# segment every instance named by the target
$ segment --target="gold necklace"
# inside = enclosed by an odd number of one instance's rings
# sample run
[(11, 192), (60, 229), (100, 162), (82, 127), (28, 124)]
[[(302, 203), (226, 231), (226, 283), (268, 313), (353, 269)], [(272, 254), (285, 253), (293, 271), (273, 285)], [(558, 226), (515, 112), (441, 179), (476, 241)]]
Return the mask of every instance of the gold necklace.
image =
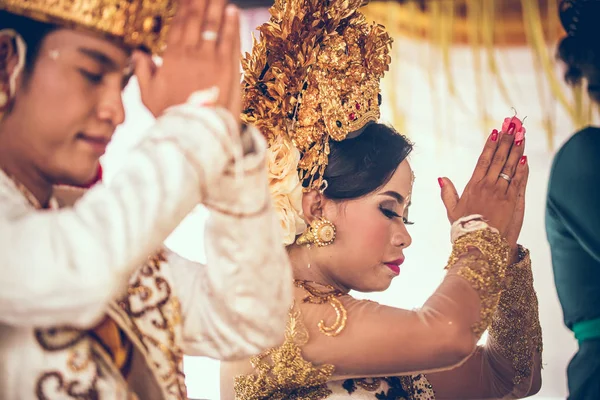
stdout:
[[(304, 303), (317, 304), (323, 304), (328, 303), (333, 307), (336, 313), (336, 320), (332, 326), (325, 326), (325, 321), (321, 320), (318, 324), (319, 331), (328, 336), (336, 336), (340, 334), (346, 326), (347, 316), (347, 311), (344, 306), (338, 298), (346, 294), (330, 285), (320, 284), (316, 282), (305, 280), (294, 280), (295, 286), (304, 289), (308, 295), (303, 300)], [(312, 285), (319, 285), (327, 289), (325, 290), (315, 287)]]

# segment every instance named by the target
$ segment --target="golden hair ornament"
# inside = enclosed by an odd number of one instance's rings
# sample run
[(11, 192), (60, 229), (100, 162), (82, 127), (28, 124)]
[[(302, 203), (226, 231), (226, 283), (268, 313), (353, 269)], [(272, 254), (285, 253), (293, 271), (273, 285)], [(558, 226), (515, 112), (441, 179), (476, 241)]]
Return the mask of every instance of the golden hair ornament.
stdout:
[(330, 221), (324, 218), (320, 218), (313, 221), (307, 229), (296, 239), (296, 244), (309, 246), (315, 244), (320, 247), (328, 246), (334, 242), (336, 234), (336, 229), (334, 224)]
[(277, 0), (270, 10), (271, 20), (259, 27), (260, 37), (243, 61), (244, 78), (243, 85), (243, 118), (245, 122), (254, 124), (264, 133), (270, 146), (279, 135), (286, 135), (301, 153), (298, 167), (299, 177), (307, 190), (323, 190), (323, 173), (328, 163), (329, 140), (342, 141), (351, 133), (358, 131), (370, 122), (377, 121), (380, 116), (380, 80), (389, 68), (392, 39), (380, 24), (369, 24), (357, 8), (367, 3), (361, 0)]

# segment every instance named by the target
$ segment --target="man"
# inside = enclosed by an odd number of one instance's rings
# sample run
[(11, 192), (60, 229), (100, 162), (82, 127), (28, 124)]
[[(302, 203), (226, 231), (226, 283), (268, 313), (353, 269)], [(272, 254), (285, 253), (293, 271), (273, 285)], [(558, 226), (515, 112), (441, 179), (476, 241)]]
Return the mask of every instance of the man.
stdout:
[[(62, 0), (0, 0), (0, 149), (0, 241), (4, 256), (0, 289), (0, 399), (186, 399), (182, 360), (183, 353), (231, 360), (256, 353), (279, 343), (291, 295), (291, 272), (269, 201), (262, 138), (253, 128), (240, 130), (239, 69), (239, 31), (237, 10), (222, 0), (184, 0), (178, 5), (171, 0)], [(124, 116), (121, 93), (133, 71), (137, 75), (143, 102), (158, 119), (146, 138), (131, 154), (127, 164), (110, 185), (97, 184), (76, 201), (61, 195), (55, 185), (86, 186), (98, 175), (99, 159)], [(162, 242), (197, 204), (203, 203), (212, 211), (207, 233), (207, 266), (195, 264), (162, 248)], [(162, 65), (157, 68), (150, 55), (162, 54)]]

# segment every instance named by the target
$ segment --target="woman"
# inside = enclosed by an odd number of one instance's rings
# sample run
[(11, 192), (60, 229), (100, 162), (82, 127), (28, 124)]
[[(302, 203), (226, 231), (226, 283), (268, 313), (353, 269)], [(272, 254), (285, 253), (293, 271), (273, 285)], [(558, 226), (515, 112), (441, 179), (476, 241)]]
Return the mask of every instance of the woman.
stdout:
[[(573, 135), (556, 154), (550, 176), (547, 198), (546, 219), (546, 230), (551, 249), (554, 274), (558, 294), (562, 307), (566, 326), (573, 331), (579, 343), (578, 352), (570, 362), (567, 373), (568, 379), (569, 399), (574, 400), (600, 399), (600, 310), (597, 305), (600, 298), (600, 215), (598, 208), (600, 201), (600, 191), (596, 184), (600, 179), (597, 154), (600, 150), (600, 128), (588, 127)], [(600, 32), (597, 21), (600, 14), (600, 1), (562, 1), (559, 15), (567, 34), (558, 47), (559, 58), (567, 64), (566, 81), (576, 85), (585, 79), (590, 97), (596, 103), (600, 102), (600, 45), (597, 39)]]
[[(266, 187), (263, 140), (251, 127), (240, 133), (238, 77), (239, 28), (237, 11), (222, 0), (182, 2), (176, 14), (173, 2), (132, 1), (126, 10), (112, 7), (110, 2), (19, 0), (0, 0), (0, 97), (3, 114), (0, 124), (0, 240), (4, 256), (0, 291), (0, 399), (187, 399), (182, 366), (183, 353), (229, 359), (249, 356), (279, 343), (292, 288), (286, 253), (278, 245), (280, 233), (274, 219)], [(124, 116), (121, 94), (134, 66), (144, 102), (158, 119), (145, 140), (131, 153), (127, 164), (109, 185), (97, 184), (74, 203), (72, 190), (60, 199), (54, 185), (85, 186), (97, 175), (99, 159)], [(212, 210), (207, 236), (207, 266), (192, 263), (161, 247), (163, 241), (196, 205), (202, 203)], [(150, 54), (158, 54), (166, 44), (161, 68), (152, 65)], [(265, 275), (277, 285), (265, 284)]]
[[(362, 1), (276, 2), (270, 22), (260, 27), (261, 38), (245, 61), (245, 119), (257, 123), (269, 140), (269, 168), (272, 194), (284, 228), (296, 286), (284, 344), (251, 359), (222, 365), (221, 398), (230, 399), (449, 399), (516, 398), (534, 394), (540, 388), (541, 336), (528, 252), (516, 244), (523, 218), (523, 198), (528, 172), (523, 140), (514, 140), (521, 130), (515, 119), (502, 133), (492, 132), (470, 182), (460, 200), (448, 178), (441, 179), (442, 195), (452, 226), (453, 249), (445, 280), (420, 310), (408, 311), (352, 298), (348, 291), (381, 291), (387, 289), (404, 262), (404, 251), (412, 240), (406, 229), (414, 175), (406, 158), (413, 146), (393, 129), (375, 122), (379, 117), (379, 81), (389, 63), (389, 37), (379, 25), (368, 25), (357, 9)], [(491, 334), (486, 345), (478, 348), (477, 341), (489, 326)]]

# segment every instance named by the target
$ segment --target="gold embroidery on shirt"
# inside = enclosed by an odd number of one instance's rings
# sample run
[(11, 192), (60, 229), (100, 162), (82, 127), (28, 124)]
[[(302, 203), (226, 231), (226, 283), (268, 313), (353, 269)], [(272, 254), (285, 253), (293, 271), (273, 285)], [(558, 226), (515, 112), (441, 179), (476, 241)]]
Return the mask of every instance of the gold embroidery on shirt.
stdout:
[[(161, 274), (161, 263), (167, 260), (162, 251), (149, 258), (146, 264), (135, 273), (130, 282), (127, 296), (119, 302), (119, 305), (131, 319), (133, 323), (133, 330), (151, 355), (155, 358), (159, 370), (158, 377), (166, 387), (168, 392), (182, 399), (186, 398), (185, 376), (183, 370), (183, 352), (178, 344), (181, 339), (176, 331), (176, 327), (181, 324), (181, 307), (179, 301), (172, 292), (170, 284)], [(145, 329), (136, 325), (150, 322), (154, 330)]]
[[(67, 398), (76, 399), (99, 399), (99, 394), (96, 388), (96, 384), (101, 370), (97, 367), (96, 372), (88, 386), (78, 380), (66, 381), (61, 372), (55, 371), (44, 373), (38, 380), (36, 386), (36, 395), (38, 400), (51, 400), (55, 399), (56, 394), (60, 394), (70, 396)], [(50, 395), (50, 390), (54, 394)], [(66, 398), (62, 396), (59, 398)]]
[(93, 375), (93, 379), (86, 379), (82, 380), (74, 379), (68, 382), (60, 371), (48, 371), (40, 375), (36, 382), (36, 395), (39, 400), (51, 399), (57, 394), (66, 395), (73, 399), (86, 398), (97, 398), (98, 394), (96, 386), (99, 373), (99, 366), (93, 359), (86, 341), (87, 333), (77, 329), (65, 327), (61, 328), (37, 329), (33, 332), (37, 342), (43, 350), (50, 352), (57, 352), (69, 349), (67, 366), (69, 370), (82, 376), (89, 372)]
[(318, 367), (307, 361), (302, 357), (301, 346), (307, 343), (309, 338), (308, 333), (303, 323), (301, 314), (293, 304), (289, 312), (289, 319), (286, 329), (283, 346), (271, 349), (251, 359), (251, 363), (255, 371), (252, 375), (239, 376), (235, 378), (234, 388), (237, 400), (295, 400), (318, 400), (327, 398), (332, 392), (325, 384), (334, 372), (334, 366), (325, 364)]

